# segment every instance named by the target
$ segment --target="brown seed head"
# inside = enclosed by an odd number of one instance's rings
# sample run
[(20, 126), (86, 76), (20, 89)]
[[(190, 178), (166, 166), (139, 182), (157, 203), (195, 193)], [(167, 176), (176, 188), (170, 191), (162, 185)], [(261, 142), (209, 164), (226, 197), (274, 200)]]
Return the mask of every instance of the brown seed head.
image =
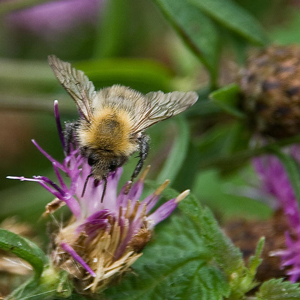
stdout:
[(261, 133), (276, 138), (283, 138), (293, 136), (300, 133), (300, 47), (297, 45), (289, 46), (271, 46), (250, 57), (247, 63), (246, 68), (241, 71), (239, 82), (242, 92), (242, 107), (250, 117), (252, 127), (255, 123), (256, 130)]

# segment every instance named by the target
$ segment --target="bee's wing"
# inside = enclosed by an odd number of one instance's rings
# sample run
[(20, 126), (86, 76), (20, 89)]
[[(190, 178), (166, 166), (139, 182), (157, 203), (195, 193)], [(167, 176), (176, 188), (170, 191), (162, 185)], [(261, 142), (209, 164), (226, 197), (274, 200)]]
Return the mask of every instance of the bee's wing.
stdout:
[(83, 72), (72, 67), (70, 63), (64, 62), (59, 59), (53, 55), (49, 55), (48, 60), (49, 64), (58, 80), (74, 100), (80, 112), (84, 117), (88, 121), (90, 121), (92, 116), (92, 109), (91, 104), (93, 99), (96, 95), (95, 88), (93, 84)]
[(198, 97), (197, 93), (193, 92), (174, 92), (166, 94), (160, 91), (156, 92), (151, 92), (145, 95), (145, 104), (141, 107), (137, 122), (132, 130), (133, 134), (141, 131), (160, 121), (167, 119), (184, 111), (191, 106), (197, 101)]

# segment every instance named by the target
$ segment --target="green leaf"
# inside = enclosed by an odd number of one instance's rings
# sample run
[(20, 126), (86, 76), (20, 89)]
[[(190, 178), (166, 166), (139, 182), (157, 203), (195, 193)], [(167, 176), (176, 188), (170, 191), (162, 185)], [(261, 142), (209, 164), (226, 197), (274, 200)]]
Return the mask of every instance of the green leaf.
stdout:
[[(236, 248), (228, 237), (222, 231), (210, 210), (207, 208), (203, 209), (198, 199), (193, 195), (189, 194), (184, 200), (180, 202), (178, 206), (183, 213), (190, 219), (194, 221), (199, 227), (201, 231), (198, 235), (200, 234), (205, 244), (209, 249), (211, 254), (228, 276), (240, 269), (244, 264), (241, 253), (238, 248)], [(176, 192), (168, 187), (162, 194), (167, 197), (172, 198), (176, 197)]]
[(209, 98), (217, 104), (225, 111), (230, 114), (238, 118), (242, 119), (246, 117), (244, 113), (238, 109), (239, 96), (240, 90), (239, 86), (237, 84), (233, 83), (220, 89), (213, 92), (209, 95)]
[(221, 159), (227, 157), (232, 157), (232, 161), (226, 164), (214, 164), (214, 168), (215, 167), (224, 174), (234, 171), (242, 167), (246, 161), (246, 160), (236, 163), (233, 157), (236, 153), (240, 153), (243, 151), (248, 150), (249, 145), (249, 141), (252, 135), (251, 131), (246, 126), (243, 122), (237, 121), (226, 124), (217, 124), (204, 134), (202, 136), (197, 145), (198, 152), (199, 158), (200, 156), (199, 162), (200, 166), (209, 162), (216, 162)]
[(228, 39), (229, 44), (231, 44), (235, 54), (236, 62), (239, 66), (244, 66), (248, 55), (247, 47), (249, 46), (248, 42), (242, 37), (241, 36), (231, 32), (226, 32), (226, 38), (224, 39)]
[(209, 94), (211, 90), (207, 87), (197, 91), (199, 96), (199, 97), (196, 103), (185, 112), (185, 115), (189, 117), (205, 117), (220, 113), (221, 111), (220, 107), (215, 103), (208, 99)]
[(289, 18), (287, 21), (283, 26), (277, 26), (273, 29), (271, 33), (272, 41), (276, 44), (280, 45), (299, 44), (300, 42), (299, 30), (300, 24), (300, 12), (297, 10), (295, 10), (289, 14)]
[(289, 155), (285, 153), (278, 147), (273, 147), (272, 146), (271, 151), (276, 155), (283, 165), (288, 175), (290, 182), (291, 183), (296, 197), (298, 201), (299, 204), (300, 202), (300, 177), (299, 164)]
[(111, 0), (104, 4), (104, 12), (101, 11), (101, 16), (98, 18), (100, 22), (96, 41), (96, 45), (94, 53), (94, 58), (105, 58), (109, 57), (116, 56), (121, 53), (125, 42), (128, 35), (126, 31), (128, 28), (128, 23), (129, 13), (128, 0)]
[(184, 199), (184, 201), (180, 202), (178, 206), (183, 213), (196, 222), (200, 225), (201, 219), (203, 215), (203, 209), (199, 201), (193, 194), (189, 194), (187, 198)]
[(189, 127), (187, 121), (181, 116), (176, 117), (177, 129), (178, 134), (166, 161), (163, 168), (157, 178), (157, 182), (162, 182), (167, 179), (168, 179), (172, 182), (176, 177), (183, 163), (186, 156), (188, 150), (188, 146), (190, 138)]
[(261, 255), (262, 255), (263, 250), (265, 242), (265, 238), (264, 237), (260, 238), (260, 239), (256, 248), (255, 255), (250, 257), (249, 262), (249, 267), (248, 265), (249, 271), (249, 276), (253, 277), (250, 279), (254, 279), (255, 276), (258, 268), (262, 261)]
[(21, 237), (18, 235), (4, 229), (0, 229), (0, 248), (4, 250), (14, 254), (31, 264), (35, 271), (35, 278), (41, 277), (40, 276), (43, 271), (44, 266), (48, 261), (48, 259), (42, 250), (36, 245), (30, 241), (25, 238)]
[[(75, 300), (87, 300), (91, 299), (78, 294), (73, 294), (68, 298), (66, 299)], [(57, 300), (56, 298), (55, 300)]]
[(220, 176), (220, 172), (215, 169), (207, 170), (199, 172), (194, 184), (191, 188), (203, 204), (207, 205), (216, 213), (221, 216), (222, 220), (230, 220), (238, 216), (241, 218), (247, 218), (266, 219), (271, 217), (273, 213), (270, 207), (260, 201), (254, 201), (245, 195), (238, 194), (240, 190), (244, 191), (249, 185), (249, 180), (251, 181), (253, 174), (253, 169), (248, 165), (243, 171), (243, 175), (241, 176), (240, 172), (236, 172), (227, 176)]
[(186, 0), (154, 0), (176, 31), (186, 44), (195, 54), (209, 70), (214, 81), (217, 75), (217, 66), (219, 58), (220, 46), (219, 33), (214, 23), (204, 14), (199, 10), (198, 10)]
[[(255, 256), (251, 260), (249, 268), (248, 270), (244, 263), (241, 252), (224, 233), (218, 224), (210, 210), (206, 208), (203, 209), (198, 200), (191, 193), (189, 196), (179, 203), (179, 207), (183, 213), (182, 219), (186, 218), (195, 224), (198, 229), (196, 236), (193, 232), (190, 235), (193, 240), (199, 240), (199, 246), (205, 247), (206, 251), (208, 250), (208, 255), (212, 265), (216, 266), (221, 272), (226, 274), (230, 288), (230, 299), (242, 299), (243, 296), (257, 284), (253, 279), (260, 261), (260, 256), (263, 245), (263, 239), (259, 242)], [(168, 188), (161, 194), (168, 199), (175, 198), (178, 194), (175, 190)], [(166, 245), (168, 242), (166, 238)]]
[(214, 159), (219, 158), (223, 156), (233, 153), (228, 151), (229, 146), (225, 146), (230, 144), (228, 136), (229, 133), (232, 132), (233, 126), (232, 124), (217, 124), (202, 134), (201, 139), (197, 143), (197, 148), (202, 161), (207, 161), (207, 159)]
[(229, 287), (224, 275), (215, 265), (211, 263), (211, 254), (207, 250), (203, 241), (199, 235), (199, 228), (197, 224), (185, 216), (173, 216), (171, 222), (163, 225), (155, 236), (155, 241), (146, 247), (142, 257), (133, 265), (134, 274), (129, 274), (120, 285), (111, 288), (104, 292), (104, 299), (144, 300), (161, 299), (187, 299), (220, 300), (229, 294)]
[(23, 299), (37, 300), (44, 299), (42, 300), (65, 299), (85, 299), (71, 296), (73, 288), (73, 283), (69, 279), (69, 274), (65, 271), (48, 266), (44, 271), (42, 275), (38, 280), (34, 278), (31, 279), (20, 286), (11, 294), (5, 299), (10, 300), (25, 300)]
[(227, 155), (235, 153), (239, 151), (248, 149), (249, 145), (249, 142), (252, 137), (252, 133), (249, 129), (249, 128), (245, 123), (238, 121), (231, 123), (229, 127), (231, 131), (227, 133), (227, 141), (224, 146), (225, 148), (223, 151), (224, 154)]
[(240, 272), (244, 267), (244, 263), (241, 252), (238, 248), (234, 246), (232, 242), (224, 233), (219, 226), (211, 211), (206, 207), (200, 220), (204, 240), (207, 246), (210, 250), (213, 256), (219, 265), (229, 277), (234, 273)]
[(181, 191), (192, 188), (199, 172), (199, 170), (198, 166), (202, 158), (199, 154), (199, 152), (193, 140), (191, 140), (188, 149), (185, 160), (183, 161), (182, 166), (175, 180), (171, 182), (171, 186), (176, 187), (176, 190)]
[(250, 257), (249, 267), (247, 268), (244, 266), (237, 270), (239, 272), (234, 272), (230, 278), (231, 294), (229, 299), (235, 300), (244, 299), (244, 295), (259, 284), (254, 280), (258, 266), (259, 266), (262, 260), (260, 257), (262, 253), (264, 244), (264, 238), (261, 238), (257, 246), (256, 250), (255, 255)]
[[(242, 257), (242, 253), (236, 248), (228, 237), (227, 237), (219, 226), (211, 211), (207, 208), (203, 209), (198, 199), (194, 195), (190, 193), (184, 200), (180, 202), (178, 206), (185, 215), (199, 226), (200, 231), (198, 234), (209, 249), (211, 254), (228, 276), (244, 267), (244, 263)], [(179, 194), (174, 189), (168, 188), (163, 191), (162, 195), (168, 199), (175, 198)]]
[(255, 44), (260, 45), (264, 45), (268, 42), (268, 38), (265, 33), (263, 29), (257, 20), (244, 9), (237, 4), (230, 0), (187, 0), (192, 4), (199, 8), (210, 17), (218, 22), (222, 25), (235, 32), (245, 38), (249, 41)]
[[(255, 286), (255, 282), (253, 282), (253, 268), (258, 264), (259, 260), (257, 257), (253, 259), (251, 269), (247, 269), (244, 263), (241, 251), (236, 247), (234, 245), (231, 240), (227, 237), (219, 226), (216, 220), (211, 212), (208, 208), (202, 209), (199, 203), (193, 195), (190, 195), (179, 204), (179, 208), (190, 218), (199, 224), (200, 231), (200, 235), (204, 243), (209, 250), (212, 257), (217, 263), (218, 267), (226, 274), (229, 281), (230, 289), (230, 299), (240, 299), (250, 290)], [(259, 256), (264, 242), (260, 242), (256, 256)]]
[(259, 290), (256, 294), (254, 300), (296, 300), (300, 299), (300, 292), (299, 283), (292, 284), (290, 281), (283, 281), (283, 279), (272, 279), (263, 283), (261, 286)]
[(265, 239), (261, 238), (258, 243), (256, 250), (255, 255), (250, 257), (249, 266), (248, 268), (242, 268), (240, 274), (236, 274), (231, 281), (231, 285), (232, 291), (231, 295), (232, 299), (242, 299), (242, 298), (247, 292), (251, 290), (256, 286), (258, 285), (258, 284), (254, 279), (258, 268), (262, 261), (261, 256), (263, 249)]

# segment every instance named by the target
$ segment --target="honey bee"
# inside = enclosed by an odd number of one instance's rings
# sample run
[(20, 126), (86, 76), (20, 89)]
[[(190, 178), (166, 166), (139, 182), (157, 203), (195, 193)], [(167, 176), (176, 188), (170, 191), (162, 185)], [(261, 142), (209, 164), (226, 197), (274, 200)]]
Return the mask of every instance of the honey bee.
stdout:
[(105, 193), (108, 174), (124, 164), (133, 153), (139, 151), (139, 160), (132, 174), (131, 181), (138, 175), (148, 154), (149, 148), (149, 137), (143, 133), (145, 129), (160, 121), (167, 119), (184, 111), (195, 103), (199, 96), (194, 92), (180, 92), (164, 93), (160, 91), (156, 92), (151, 92), (145, 95), (130, 88), (120, 85), (104, 88), (97, 92), (93, 84), (83, 72), (72, 67), (70, 63), (62, 61), (53, 55), (48, 57), (49, 64), (58, 80), (64, 88), (74, 100), (81, 116), (78, 121), (66, 124), (65, 134), (66, 144), (70, 144), (75, 137), (80, 149), (82, 156), (86, 157), (88, 163), (91, 167), (91, 172), (86, 179), (82, 194), (83, 196), (86, 185), (91, 175), (94, 179), (96, 184), (103, 179), (104, 183), (104, 189), (101, 202)]

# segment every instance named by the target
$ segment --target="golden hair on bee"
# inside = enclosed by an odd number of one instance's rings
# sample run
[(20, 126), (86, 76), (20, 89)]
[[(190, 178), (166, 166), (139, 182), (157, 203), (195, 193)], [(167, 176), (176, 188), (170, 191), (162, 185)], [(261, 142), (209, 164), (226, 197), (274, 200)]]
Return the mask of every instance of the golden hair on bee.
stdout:
[(199, 96), (194, 92), (180, 92), (164, 93), (160, 91), (156, 92), (151, 92), (145, 95), (128, 87), (117, 85), (102, 89), (96, 92), (93, 84), (83, 72), (72, 67), (70, 63), (62, 61), (53, 55), (48, 57), (49, 64), (58, 80), (73, 99), (76, 104), (80, 114), (79, 120), (75, 122), (66, 124), (65, 134), (66, 144), (69, 145), (73, 141), (74, 137), (79, 145), (81, 153), (86, 158), (88, 163), (91, 167), (91, 172), (86, 180), (86, 184), (91, 176), (97, 182), (104, 179), (104, 189), (102, 200), (104, 195), (108, 175), (123, 165), (134, 152), (139, 152), (139, 160), (132, 175), (132, 181), (139, 173), (148, 154), (149, 148), (149, 138), (144, 132), (145, 129), (160, 121), (167, 119), (184, 111), (195, 103)]
[(81, 145), (85, 145), (96, 150), (101, 144), (101, 148), (111, 151), (118, 155), (129, 155), (138, 150), (138, 145), (133, 143), (129, 138), (134, 124), (128, 113), (122, 109), (117, 109), (110, 107), (105, 107), (102, 109), (96, 110), (92, 120), (90, 123), (82, 122), (78, 131), (78, 140)]

